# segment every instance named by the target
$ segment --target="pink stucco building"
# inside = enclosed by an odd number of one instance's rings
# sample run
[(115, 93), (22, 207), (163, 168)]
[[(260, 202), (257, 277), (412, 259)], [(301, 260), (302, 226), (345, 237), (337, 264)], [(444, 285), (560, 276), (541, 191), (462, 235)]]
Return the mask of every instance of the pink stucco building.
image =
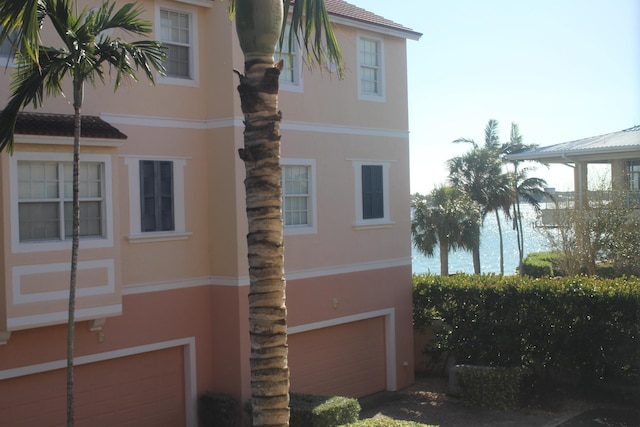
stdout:
[[(154, 21), (154, 37), (169, 45), (169, 75), (153, 87), (143, 82), (121, 88), (114, 94), (111, 85), (87, 90), (84, 107), (86, 135), (82, 138), (81, 165), (82, 240), (80, 245), (76, 337), (76, 407), (78, 425), (197, 426), (196, 397), (204, 391), (227, 392), (243, 400), (249, 397), (248, 283), (243, 179), (245, 167), (236, 152), (243, 144), (243, 126), (233, 69), (243, 69), (243, 58), (224, 2), (207, 0), (143, 0), (148, 20)], [(289, 349), (292, 391), (357, 396), (405, 387), (413, 381), (406, 41), (418, 39), (421, 34), (339, 0), (325, 0), (348, 68), (345, 80), (339, 80), (331, 63), (309, 71), (298, 51), (282, 53), (286, 66), (281, 79), (282, 147)], [(65, 417), (65, 347), (70, 239), (66, 213), (72, 138), (67, 120), (73, 109), (66, 98), (47, 99), (44, 109), (24, 113), (19, 120), (14, 154), (0, 153), (0, 424), (8, 426), (62, 425)], [(0, 75), (0, 99), (7, 103), (11, 66)], [(0, 60), (5, 65), (7, 52), (0, 49)]]

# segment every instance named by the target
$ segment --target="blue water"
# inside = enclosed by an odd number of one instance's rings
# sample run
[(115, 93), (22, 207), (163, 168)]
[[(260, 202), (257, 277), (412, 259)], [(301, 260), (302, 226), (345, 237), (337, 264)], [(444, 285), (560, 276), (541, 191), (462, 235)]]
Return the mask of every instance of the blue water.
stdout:
[[(482, 273), (500, 273), (499, 236), (495, 217), (495, 213), (491, 212), (485, 219), (481, 234), (480, 260)], [(548, 240), (535, 225), (536, 216), (533, 207), (522, 205), (524, 236), (524, 256), (528, 253), (549, 250)], [(518, 253), (516, 232), (512, 226), (512, 221), (500, 216), (503, 235), (504, 253), (504, 268), (505, 274), (514, 274), (518, 265)], [(412, 265), (414, 274), (430, 273), (435, 274), (440, 274), (440, 267), (439, 252), (436, 247), (433, 257), (426, 257), (420, 254), (413, 247), (412, 254)], [(471, 252), (461, 251), (452, 251), (449, 255), (449, 273), (464, 273), (473, 274), (473, 264)]]

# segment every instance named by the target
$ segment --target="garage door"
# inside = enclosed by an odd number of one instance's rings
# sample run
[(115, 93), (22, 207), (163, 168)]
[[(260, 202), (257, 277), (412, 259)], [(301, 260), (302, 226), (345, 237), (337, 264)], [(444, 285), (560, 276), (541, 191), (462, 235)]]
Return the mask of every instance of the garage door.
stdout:
[[(185, 393), (183, 347), (174, 347), (166, 349), (76, 366), (75, 371), (75, 410), (77, 426), (185, 426)], [(10, 426), (61, 426), (65, 424), (66, 414), (66, 372), (63, 368), (51, 371), (0, 381), (0, 396), (6, 396), (0, 403), (0, 424)]]
[(289, 363), (291, 375), (291, 390), (295, 392), (359, 397), (386, 389), (386, 371), (384, 321), (383, 316), (349, 323), (289, 335)]

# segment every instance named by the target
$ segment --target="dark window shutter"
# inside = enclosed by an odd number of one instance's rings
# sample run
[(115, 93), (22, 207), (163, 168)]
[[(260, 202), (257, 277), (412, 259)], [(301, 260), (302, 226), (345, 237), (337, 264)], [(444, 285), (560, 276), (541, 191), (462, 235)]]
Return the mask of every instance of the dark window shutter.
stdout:
[(369, 219), (384, 218), (384, 205), (383, 182), (383, 167), (380, 165), (362, 165), (362, 197), (363, 219)]
[(173, 189), (172, 162), (168, 161), (140, 161), (140, 173), (141, 215), (141, 229), (143, 232), (158, 231), (167, 231), (174, 230), (173, 201)]

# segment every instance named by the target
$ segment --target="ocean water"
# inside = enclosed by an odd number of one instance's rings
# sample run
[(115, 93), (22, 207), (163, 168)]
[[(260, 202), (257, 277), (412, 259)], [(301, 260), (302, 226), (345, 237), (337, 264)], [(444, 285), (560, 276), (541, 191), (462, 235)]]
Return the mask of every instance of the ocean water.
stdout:
[[(500, 261), (499, 238), (495, 215), (493, 212), (486, 216), (481, 232), (480, 260), (482, 273), (500, 273)], [(549, 250), (548, 240), (536, 225), (536, 214), (533, 208), (527, 205), (522, 205), (524, 237), (524, 257), (528, 253)], [(514, 274), (518, 265), (518, 253), (516, 232), (513, 228), (512, 220), (506, 219), (502, 214), (500, 219), (503, 233), (504, 257), (504, 268), (505, 274)], [(427, 257), (419, 253), (414, 247), (412, 251), (412, 261), (413, 273), (418, 274), (428, 273), (435, 274), (440, 274), (440, 267), (439, 252), (436, 247), (433, 257)], [(473, 274), (473, 264), (471, 252), (461, 251), (452, 251), (449, 255), (449, 273), (464, 273)]]

